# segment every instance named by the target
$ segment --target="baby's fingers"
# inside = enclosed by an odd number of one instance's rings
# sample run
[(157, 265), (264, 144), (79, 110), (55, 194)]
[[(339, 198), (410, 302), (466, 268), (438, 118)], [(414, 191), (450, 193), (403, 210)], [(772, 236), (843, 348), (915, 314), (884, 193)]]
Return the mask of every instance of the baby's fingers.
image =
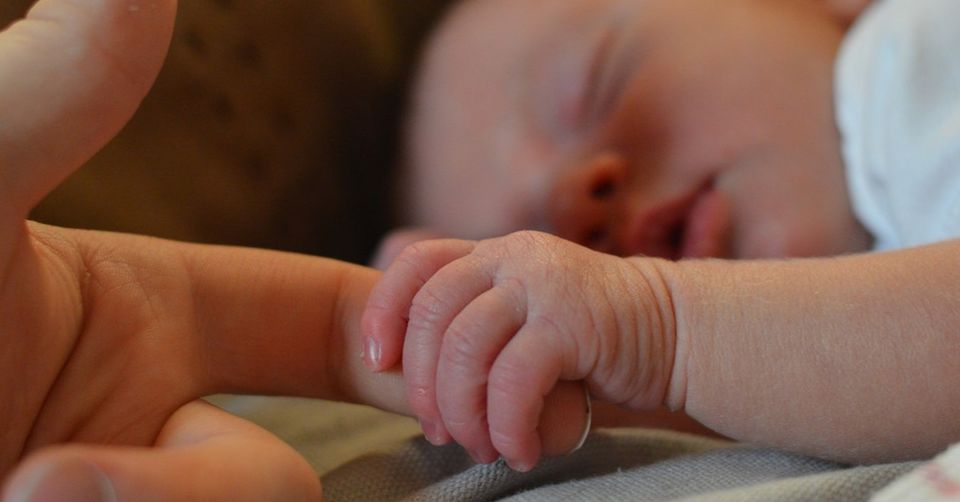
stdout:
[[(408, 325), (403, 347), (403, 369), (409, 404), (420, 421), (427, 439), (436, 444), (449, 442), (449, 435), (444, 425), (446, 418), (441, 416), (437, 400), (438, 364), (444, 339), (454, 319), (469, 305), (493, 286), (489, 263), (471, 254), (448, 264), (435, 273), (415, 295), (410, 305)], [(478, 460), (491, 461), (496, 459), (486, 451)]]
[(383, 371), (391, 368), (400, 362), (405, 334), (414, 297), (429, 279), (446, 264), (471, 252), (476, 245), (472, 242), (448, 239), (435, 241), (419, 242), (410, 246), (395, 259), (371, 293), (361, 321), (364, 344), (363, 360), (372, 370)]
[(445, 427), (459, 444), (466, 448), (474, 460), (483, 463), (490, 463), (499, 456), (490, 439), (487, 417), (487, 376), (497, 355), (523, 325), (526, 317), (525, 297), (510, 282), (484, 292), (462, 310), (452, 322), (443, 337), (440, 357), (436, 371), (436, 382), (437, 403)]
[[(556, 345), (555, 338), (543, 336), (550, 331), (528, 323), (507, 345), (494, 362), (489, 374), (487, 415), (490, 437), (494, 447), (513, 468), (520, 471), (528, 471), (536, 465), (542, 453), (542, 446), (538, 429), (544, 407), (544, 399), (555, 387), (562, 376), (564, 365), (562, 348)], [(580, 410), (570, 410), (571, 420), (585, 421), (586, 409), (579, 405)]]
[[(467, 306), (452, 322), (444, 335), (437, 371), (437, 402), (445, 427), (457, 442), (467, 449), (475, 460), (485, 463), (495, 460), (502, 453), (495, 448), (490, 438), (490, 428), (487, 418), (488, 394), (488, 375), (498, 355), (523, 326), (527, 317), (526, 297), (518, 283), (506, 282), (483, 293)], [(539, 422), (533, 429), (540, 439), (539, 449), (534, 448), (527, 452), (527, 457), (506, 455), (508, 459), (521, 457), (538, 458), (540, 450), (547, 455), (567, 454), (578, 447), (590, 425), (588, 396), (580, 382), (560, 382), (545, 396), (536, 396), (545, 400), (542, 410), (536, 410), (533, 419)], [(527, 387), (523, 382), (517, 391)]]

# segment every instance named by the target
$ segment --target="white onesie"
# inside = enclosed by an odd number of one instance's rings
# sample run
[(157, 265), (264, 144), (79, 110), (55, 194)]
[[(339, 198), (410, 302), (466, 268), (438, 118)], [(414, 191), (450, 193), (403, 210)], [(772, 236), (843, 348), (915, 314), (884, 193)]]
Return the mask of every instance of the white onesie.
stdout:
[(960, 237), (960, 0), (884, 0), (873, 5), (857, 22), (847, 36), (837, 61), (836, 92), (837, 119), (843, 139), (847, 177), (855, 214), (873, 235), (877, 250), (914, 246)]

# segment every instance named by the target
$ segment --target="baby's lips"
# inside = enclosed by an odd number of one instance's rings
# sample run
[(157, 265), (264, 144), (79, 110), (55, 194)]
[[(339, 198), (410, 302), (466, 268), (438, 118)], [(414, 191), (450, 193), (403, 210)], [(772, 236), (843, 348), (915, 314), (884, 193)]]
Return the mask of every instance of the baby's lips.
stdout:
[(731, 221), (729, 201), (723, 194), (711, 186), (699, 195), (689, 214), (681, 251), (681, 258), (724, 258), (730, 256), (730, 227)]
[(577, 381), (560, 381), (545, 398), (543, 410), (541, 414), (539, 428), (543, 456), (559, 456), (571, 453), (581, 447), (590, 426), (590, 401), (583, 382)]

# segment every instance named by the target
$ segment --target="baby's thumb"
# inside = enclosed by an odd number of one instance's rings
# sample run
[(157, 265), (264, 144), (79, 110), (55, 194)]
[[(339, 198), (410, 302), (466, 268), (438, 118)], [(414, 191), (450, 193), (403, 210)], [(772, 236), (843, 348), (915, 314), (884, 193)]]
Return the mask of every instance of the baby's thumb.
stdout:
[(589, 393), (584, 382), (561, 381), (557, 384), (549, 395), (545, 397), (543, 410), (540, 417), (539, 432), (543, 454), (547, 456), (557, 456), (569, 454), (580, 448), (584, 442), (592, 424), (592, 413)]

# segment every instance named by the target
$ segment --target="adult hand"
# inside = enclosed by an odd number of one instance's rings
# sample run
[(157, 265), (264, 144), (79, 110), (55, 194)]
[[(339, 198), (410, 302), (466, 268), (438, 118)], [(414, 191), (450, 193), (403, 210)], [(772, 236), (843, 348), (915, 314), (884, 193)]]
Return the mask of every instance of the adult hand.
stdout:
[(117, 234), (59, 229), (25, 221), (32, 207), (119, 131), (138, 106), (159, 71), (169, 43), (176, 11), (176, 0), (40, 0), (26, 18), (0, 34), (0, 400), (0, 477), (6, 477), (2, 500), (299, 500), (320, 498), (319, 480), (303, 458), (267, 432), (195, 399), (217, 392), (242, 391), (365, 400), (336, 380), (347, 349), (352, 356), (360, 349), (342, 344), (344, 319), (356, 318), (377, 273), (333, 261), (271, 252), (196, 246)]

